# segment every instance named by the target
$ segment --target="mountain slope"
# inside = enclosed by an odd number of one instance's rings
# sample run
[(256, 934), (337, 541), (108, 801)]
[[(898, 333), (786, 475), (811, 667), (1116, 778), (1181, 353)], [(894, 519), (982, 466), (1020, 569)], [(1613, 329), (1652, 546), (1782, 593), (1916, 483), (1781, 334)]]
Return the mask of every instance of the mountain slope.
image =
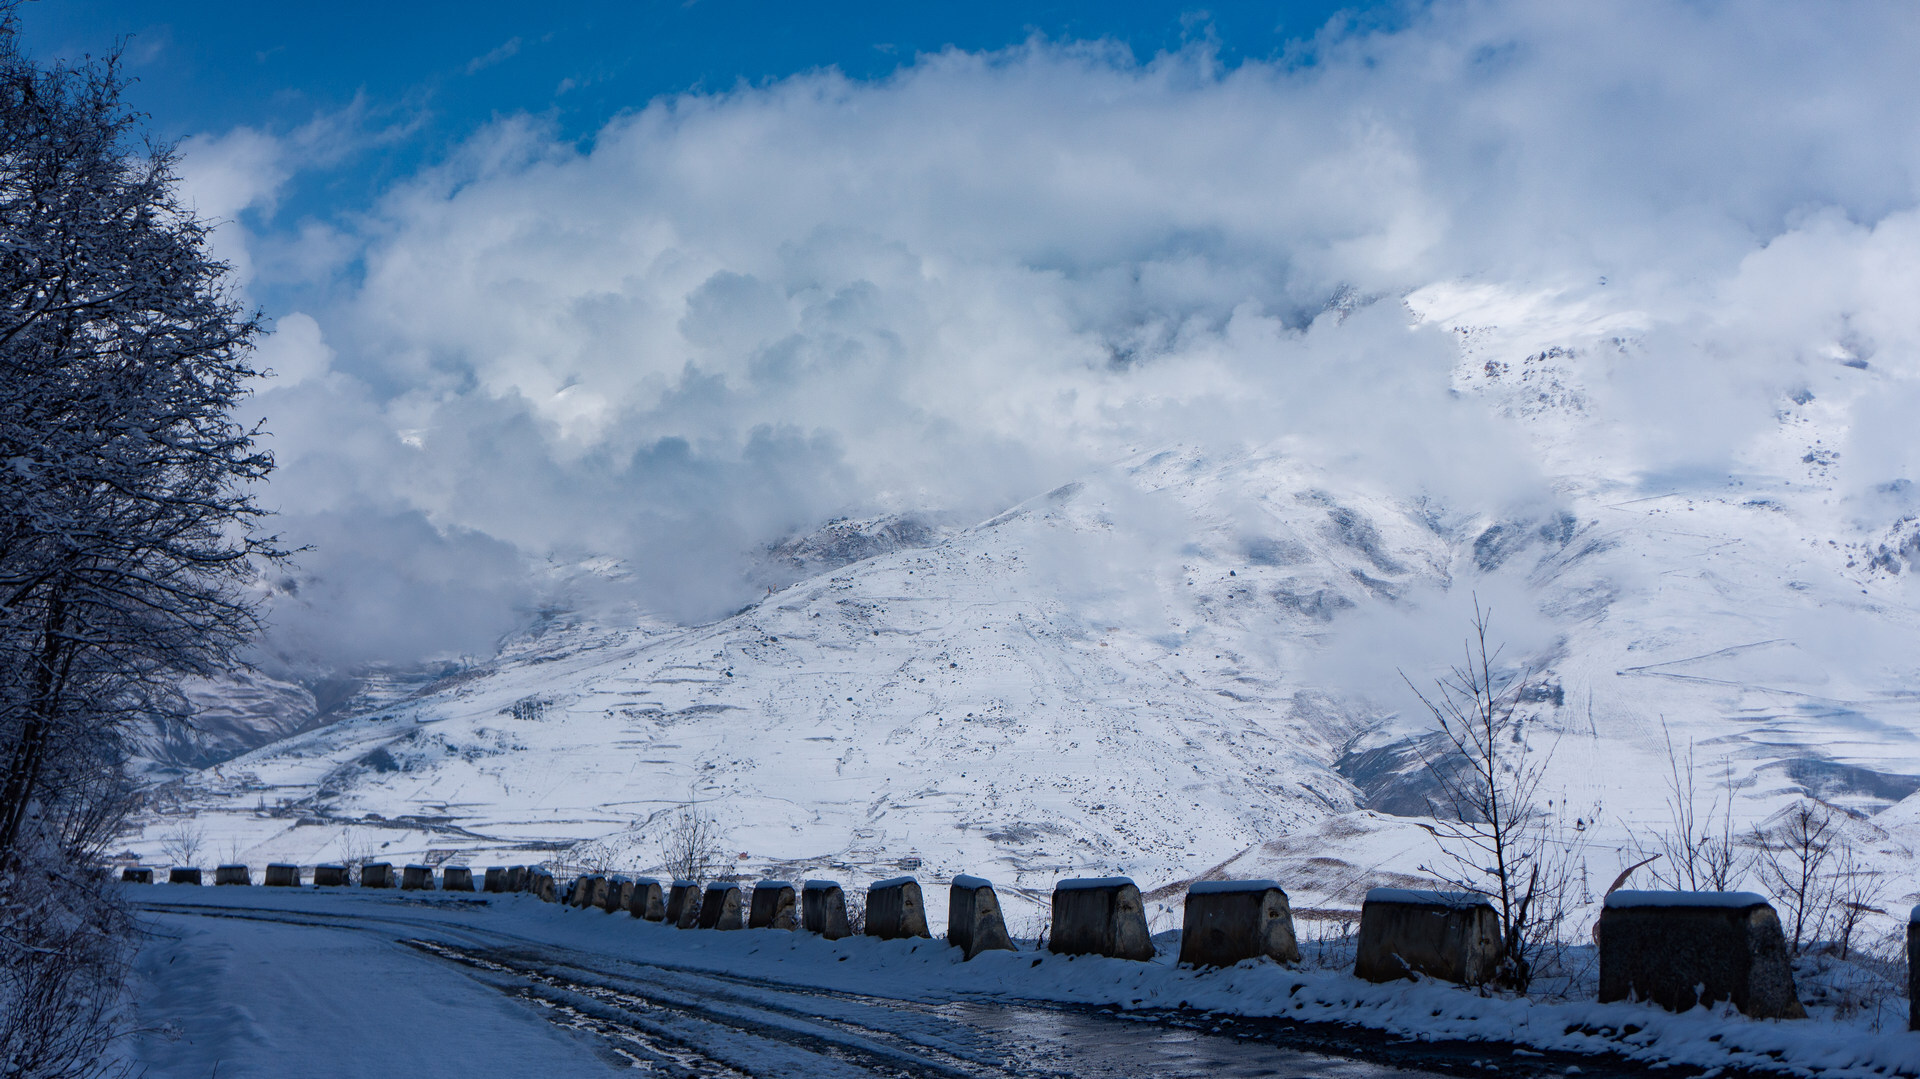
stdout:
[(185, 778), (133, 846), (152, 857), (175, 817), (196, 813), (215, 847), (248, 860), (437, 857), (654, 868), (666, 816), (692, 800), (717, 819), (746, 874), (884, 877), (910, 857), (934, 880), (963, 870), (991, 875), (1032, 911), (1058, 876), (1129, 872), (1151, 889), (1211, 872), (1280, 876), (1300, 907), (1352, 907), (1366, 883), (1415, 879), (1433, 848), (1414, 823), (1429, 785), (1416, 740), (1427, 729), (1401, 678), (1424, 682), (1456, 657), (1475, 600), (1491, 605), (1512, 666), (1534, 671), (1527, 736), (1550, 759), (1550, 795), (1589, 837), (1590, 879), (1611, 880), (1632, 834), (1664, 824), (1669, 741), (1695, 747), (1705, 787), (1733, 789), (1743, 827), (1810, 793), (1854, 813), (1853, 836), (1910, 890), (1920, 753), (1914, 661), (1920, 630), (1900, 524), (1836, 493), (1811, 445), (1835, 438), (1816, 397), (1782, 401), (1778, 424), (1736, 474), (1689, 478), (1638, 476), (1587, 405), (1584, 386), (1623, 344), (1617, 322), (1532, 321), (1524, 309), (1478, 315), (1456, 296), (1463, 359), (1455, 383), (1513, 419), (1551, 479), (1552, 496), (1492, 517), (1381, 489), (1289, 445), (1227, 456), (1181, 445), (1144, 453), (972, 527), (891, 539), (875, 556), (796, 581), (729, 619), (692, 629), (580, 616), (513, 643), (492, 664), (412, 699), (282, 741)]

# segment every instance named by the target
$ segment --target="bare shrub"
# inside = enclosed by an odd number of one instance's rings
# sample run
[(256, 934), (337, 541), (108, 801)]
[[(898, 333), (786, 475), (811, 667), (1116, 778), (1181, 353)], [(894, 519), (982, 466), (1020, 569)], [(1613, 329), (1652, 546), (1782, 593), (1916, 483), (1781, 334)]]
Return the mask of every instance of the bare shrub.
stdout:
[(1648, 863), (1648, 872), (1660, 887), (1684, 891), (1730, 891), (1746, 873), (1751, 856), (1733, 825), (1733, 793), (1731, 765), (1726, 763), (1720, 792), (1709, 796), (1703, 808), (1698, 784), (1694, 745), (1690, 740), (1682, 757), (1663, 721), (1669, 765), (1667, 806), (1669, 818), (1667, 829), (1646, 842), (1635, 839), (1635, 847), (1644, 856), (1658, 856)]
[(664, 869), (675, 878), (705, 883), (716, 877), (724, 866), (730, 865), (727, 837), (719, 828), (714, 818), (693, 800), (678, 807), (673, 813), (660, 840), (660, 852)]
[(341, 864), (350, 870), (353, 879), (357, 879), (364, 866), (376, 859), (378, 852), (370, 837), (359, 829), (349, 828), (343, 831), (341, 838)]
[(1050, 908), (1042, 908), (1032, 911), (1019, 921), (1018, 928), (1013, 934), (1016, 940), (1031, 941), (1035, 950), (1044, 950), (1051, 925)]
[(1837, 846), (1839, 851), (1831, 877), (1833, 937), (1838, 948), (1838, 957), (1844, 961), (1849, 959), (1864, 924), (1870, 916), (1885, 916), (1888, 912), (1880, 906), (1885, 900), (1885, 885), (1883, 873), (1865, 864), (1855, 847), (1843, 837)]
[(1776, 817), (1772, 823), (1755, 830), (1751, 842), (1758, 852), (1756, 867), (1759, 878), (1785, 916), (1791, 952), (1796, 955), (1821, 936), (1834, 909), (1834, 887), (1829, 872), (1840, 836), (1835, 816), (1827, 807), (1805, 798)]
[(162, 854), (173, 866), (195, 866), (205, 840), (204, 829), (196, 822), (190, 819), (184, 819), (177, 822), (162, 835), (160, 848)]
[(1585, 818), (1565, 829), (1565, 811), (1545, 798), (1542, 784), (1552, 751), (1536, 757), (1528, 743), (1520, 708), (1533, 672), (1509, 674), (1498, 669), (1500, 650), (1488, 646), (1491, 611), (1482, 609), (1476, 597), (1474, 619), (1463, 662), (1437, 681), (1430, 696), (1401, 675), (1430, 713), (1445, 741), (1446, 753), (1424, 761), (1440, 793), (1428, 800), (1434, 822), (1423, 825), (1441, 850), (1441, 862), (1421, 868), (1457, 888), (1490, 895), (1499, 915), (1505, 955), (1500, 981), (1523, 991), (1531, 980), (1535, 955), (1557, 939), (1572, 908), (1574, 882), (1584, 877)]

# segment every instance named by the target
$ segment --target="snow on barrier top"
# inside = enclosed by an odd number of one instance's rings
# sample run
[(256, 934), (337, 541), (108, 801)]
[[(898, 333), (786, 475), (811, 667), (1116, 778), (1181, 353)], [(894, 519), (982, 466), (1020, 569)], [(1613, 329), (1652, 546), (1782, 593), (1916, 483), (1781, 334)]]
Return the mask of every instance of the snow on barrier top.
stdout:
[(1738, 909), (1766, 905), (1767, 900), (1759, 894), (1748, 892), (1617, 890), (1605, 896), (1604, 907), (1611, 909), (1650, 907), (1684, 907)]
[(1916, 906), (1910, 911), (1909, 922), (1912, 924), (1920, 924), (1920, 906)]
[(790, 888), (793, 886), (791, 882), (783, 880), (764, 880), (756, 883), (756, 888), (767, 888), (771, 889)]
[(1123, 876), (1096, 878), (1078, 878), (1062, 880), (1055, 885), (1055, 891), (1074, 891), (1120, 887), (1134, 884), (1131, 878)]
[(716, 881), (707, 885), (707, 891), (718, 891), (739, 890), (740, 886), (737, 882), (725, 881)]
[(804, 882), (803, 891), (825, 891), (841, 887), (837, 882), (829, 880), (814, 879)]
[(1366, 893), (1364, 902), (1378, 902), (1450, 907), (1458, 909), (1491, 905), (1491, 897), (1482, 893), (1390, 888), (1373, 888)]
[(1276, 880), (1258, 879), (1256, 880), (1222, 880), (1197, 882), (1189, 887), (1188, 893), (1202, 895), (1210, 894), (1283, 890)]
[(961, 874), (953, 878), (952, 886), (966, 889), (976, 889), (984, 887), (991, 887), (991, 882), (984, 878), (967, 874)]
[(656, 878), (644, 876), (633, 878), (633, 882), (637, 887), (642, 886), (656, 886), (660, 883)]
[(699, 888), (698, 882), (684, 879), (677, 878), (672, 881), (672, 887), (679, 888)]
[(917, 883), (916, 877), (904, 875), (876, 882), (871, 887), (875, 889), (881, 889), (899, 886), (910, 883)]

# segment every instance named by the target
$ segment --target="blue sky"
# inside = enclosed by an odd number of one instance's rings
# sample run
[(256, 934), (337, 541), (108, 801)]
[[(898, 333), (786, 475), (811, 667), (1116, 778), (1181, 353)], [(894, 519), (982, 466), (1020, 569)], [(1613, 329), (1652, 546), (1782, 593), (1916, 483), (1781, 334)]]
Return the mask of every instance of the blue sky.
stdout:
[(127, 0), (41, 0), (22, 11), (28, 47), (39, 57), (96, 55), (123, 41), (128, 72), (138, 80), (128, 94), (161, 137), (174, 140), (244, 125), (280, 133), (359, 101), (367, 120), (405, 133), (304, 176), (277, 203), (274, 212), (294, 218), (358, 207), (389, 182), (438, 157), (501, 113), (527, 112), (551, 118), (566, 137), (590, 136), (611, 117), (667, 93), (728, 90), (742, 81), (757, 85), (815, 68), (832, 67), (859, 79), (883, 78), (925, 51), (1001, 49), (1039, 35), (1055, 40), (1108, 39), (1125, 43), (1140, 60), (1202, 40), (1215, 40), (1222, 64), (1278, 58), (1336, 16), (1379, 23), (1388, 9), (1376, 0), (1241, 0), (1192, 7), (1103, 3), (771, 3), (718, 0), (545, 5), (520, 2), (246, 3), (212, 0), (167, 5)]

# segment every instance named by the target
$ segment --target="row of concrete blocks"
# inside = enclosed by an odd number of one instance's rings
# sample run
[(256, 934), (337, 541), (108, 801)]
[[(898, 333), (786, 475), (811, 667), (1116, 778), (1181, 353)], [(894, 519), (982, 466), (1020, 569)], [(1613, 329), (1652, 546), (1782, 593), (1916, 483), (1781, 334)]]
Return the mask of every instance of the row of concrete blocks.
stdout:
[[(1757, 894), (1618, 891), (1607, 896), (1596, 932), (1600, 956), (1599, 1001), (1639, 999), (1677, 1011), (1727, 1000), (1746, 1015), (1764, 1018), (1804, 1018), (1777, 912)], [(532, 892), (544, 899), (689, 928), (728, 930), (745, 928), (802, 929), (834, 940), (852, 935), (843, 890), (832, 881), (759, 882), (746, 900), (739, 884), (690, 882), (592, 875), (577, 878), (557, 897), (552, 875), (535, 867), (488, 868), (483, 883), (487, 892)], [(1375, 888), (1363, 902), (1354, 973), (1375, 983), (1422, 976), (1475, 986), (1496, 978), (1506, 955), (1497, 913), (1486, 895)], [(1257, 957), (1292, 963), (1300, 958), (1286, 894), (1274, 880), (1198, 882), (1187, 891), (1179, 963), (1194, 966), (1226, 966)], [(1145, 961), (1155, 955), (1140, 894), (1128, 877), (1061, 880), (1053, 891), (1050, 951)], [(951, 883), (948, 940), (970, 959), (987, 950), (1015, 950), (990, 881), (963, 874)], [(882, 939), (930, 938), (921, 888), (912, 876), (878, 882), (868, 889), (865, 934)], [(1908, 927), (1910, 1029), (1920, 1030), (1920, 979), (1911, 958), (1920, 947), (1920, 907), (1913, 908)], [(362, 887), (392, 887), (392, 866), (377, 862), (362, 868)], [(452, 865), (443, 873), (444, 890), (474, 890), (470, 870)], [(407, 866), (401, 888), (432, 888), (433, 872), (425, 866)], [(276, 864), (267, 869), (268, 885), (298, 885), (299, 868)], [(314, 884), (347, 884), (344, 866), (318, 866)], [(244, 866), (221, 866), (215, 883), (249, 884)], [(173, 869), (170, 881), (199, 884), (199, 869)], [(152, 870), (126, 870), (125, 879), (152, 881)]]
[[(1727, 1000), (1749, 1017), (1804, 1018), (1777, 913), (1761, 896), (1747, 893), (1617, 892), (1607, 898), (1599, 924), (1601, 1001), (1641, 999), (1675, 1011)], [(1473, 986), (1496, 978), (1505, 956), (1498, 915), (1487, 895), (1375, 888), (1363, 903), (1354, 974), (1377, 983), (1425, 976)], [(788, 881), (761, 881), (744, 904), (740, 885), (674, 881), (665, 892), (657, 880), (587, 876), (569, 885), (568, 902), (687, 927), (804, 929), (831, 938), (850, 936), (841, 887), (830, 881), (808, 881), (798, 897)], [(1275, 880), (1200, 882), (1187, 893), (1179, 963), (1197, 967), (1227, 966), (1258, 957), (1296, 963), (1300, 957), (1287, 896)], [(1139, 890), (1127, 877), (1059, 881), (1053, 894), (1050, 952), (1147, 961), (1155, 955)], [(962, 875), (952, 885), (947, 939), (970, 959), (987, 950), (1014, 950), (990, 881)], [(885, 939), (929, 937), (920, 887), (910, 876), (875, 883), (868, 891), (866, 934)], [(1915, 908), (1908, 929), (1909, 955), (1920, 945), (1920, 907)], [(1920, 1005), (1914, 1005), (1909, 1025), (1920, 1030)], [(1909, 965), (1914, 998), (1920, 998), (1920, 982)]]
[[(749, 892), (735, 882), (717, 882), (704, 886), (690, 880), (674, 880), (664, 885), (656, 879), (589, 875), (571, 881), (561, 900), (571, 907), (628, 912), (634, 917), (690, 929), (736, 930), (747, 929), (804, 930), (832, 940), (853, 935), (843, 888), (836, 882), (812, 879), (798, 887), (787, 881), (760, 881)], [(952, 883), (948, 939), (970, 959), (984, 950), (1015, 950), (991, 884), (981, 878), (961, 876)], [(867, 890), (864, 934), (881, 939), (931, 938), (922, 891), (914, 877), (900, 877), (875, 883)]]
[[(362, 865), (359, 886), (370, 888), (399, 888), (403, 890), (436, 890), (472, 892), (477, 890), (469, 867), (454, 865), (443, 867), (437, 883), (433, 867), (423, 865), (405, 865), (397, 874), (392, 863), (379, 862)], [(262, 884), (271, 887), (297, 887), (303, 884), (301, 867), (292, 864), (274, 863), (266, 866)], [(314, 868), (313, 884), (318, 887), (344, 887), (353, 884), (351, 869), (347, 866), (322, 864)], [(250, 886), (252, 882), (249, 866), (230, 864), (216, 867), (213, 884)], [(204, 871), (196, 867), (171, 867), (168, 872), (168, 884), (204, 885)], [(122, 870), (122, 881), (129, 883), (154, 883), (155, 871), (148, 867), (129, 867)], [(541, 870), (533, 870), (535, 879), (544, 875), (550, 888), (552, 877)]]

